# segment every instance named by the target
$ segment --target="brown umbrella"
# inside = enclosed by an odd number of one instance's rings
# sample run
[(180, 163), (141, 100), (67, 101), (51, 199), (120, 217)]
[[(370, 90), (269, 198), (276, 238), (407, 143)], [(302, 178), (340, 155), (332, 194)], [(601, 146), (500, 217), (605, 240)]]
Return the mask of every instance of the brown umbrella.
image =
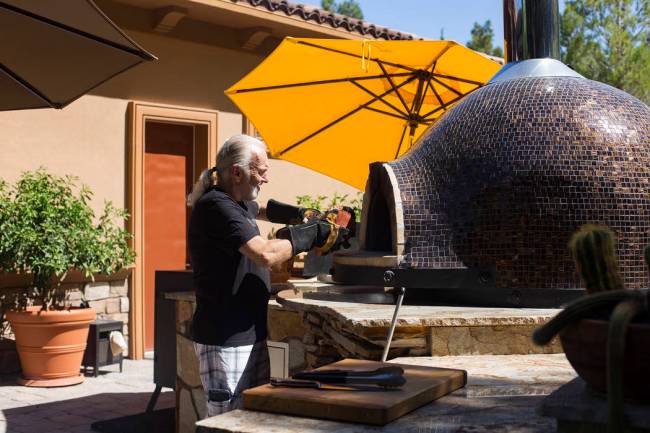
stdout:
[(91, 0), (0, 0), (0, 111), (49, 107), (62, 108), (95, 87), (116, 75), (144, 61), (156, 60), (155, 56), (145, 51), (115, 26)]

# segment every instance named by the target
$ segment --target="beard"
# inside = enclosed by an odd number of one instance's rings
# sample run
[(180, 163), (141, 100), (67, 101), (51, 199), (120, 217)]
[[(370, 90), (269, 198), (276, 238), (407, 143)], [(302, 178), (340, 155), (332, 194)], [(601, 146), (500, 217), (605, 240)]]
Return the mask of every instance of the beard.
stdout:
[(246, 201), (251, 201), (256, 200), (258, 196), (260, 191), (260, 187), (259, 185), (255, 185), (254, 187), (252, 184), (246, 198)]

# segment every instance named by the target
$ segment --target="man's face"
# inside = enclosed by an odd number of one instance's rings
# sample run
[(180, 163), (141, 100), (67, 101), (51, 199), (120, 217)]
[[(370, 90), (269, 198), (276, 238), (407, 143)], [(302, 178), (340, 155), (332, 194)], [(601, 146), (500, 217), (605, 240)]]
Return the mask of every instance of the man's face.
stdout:
[(265, 152), (257, 150), (254, 150), (248, 172), (248, 177), (247, 182), (244, 182), (247, 188), (244, 192), (244, 200), (249, 201), (255, 200), (258, 196), (260, 191), (261, 185), (268, 182), (268, 170), (269, 168), (268, 159)]

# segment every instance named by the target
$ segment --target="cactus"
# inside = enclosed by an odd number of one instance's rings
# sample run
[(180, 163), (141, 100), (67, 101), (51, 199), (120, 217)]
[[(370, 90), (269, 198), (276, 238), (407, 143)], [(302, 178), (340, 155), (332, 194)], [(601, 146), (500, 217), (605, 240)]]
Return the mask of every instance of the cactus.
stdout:
[[(623, 284), (618, 269), (618, 262), (615, 250), (615, 237), (612, 231), (606, 227), (590, 224), (581, 227), (571, 238), (569, 245), (575, 265), (588, 293), (593, 293), (611, 290), (623, 289)], [(648, 254), (645, 259), (648, 260)]]

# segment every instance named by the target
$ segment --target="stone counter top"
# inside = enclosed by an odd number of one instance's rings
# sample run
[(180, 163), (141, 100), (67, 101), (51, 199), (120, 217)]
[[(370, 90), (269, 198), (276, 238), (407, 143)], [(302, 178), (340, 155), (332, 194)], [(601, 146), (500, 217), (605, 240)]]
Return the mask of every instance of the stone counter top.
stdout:
[(575, 374), (563, 354), (544, 355), (497, 355), (399, 358), (391, 361), (396, 363), (445, 367), (462, 368), (468, 371), (468, 383), (466, 387), (436, 401), (426, 405), (383, 427), (369, 426), (243, 410), (239, 410), (207, 419), (198, 423), (201, 432), (263, 433), (277, 432), (290, 433), (360, 433), (381, 432), (385, 433), (502, 432), (555, 433), (555, 419), (538, 416), (535, 408), (547, 394), (564, 383), (574, 378)]
[[(181, 292), (168, 292), (164, 294), (164, 298), (169, 300), (189, 302), (195, 302), (196, 300), (195, 291), (183, 291)], [(286, 290), (286, 285), (282, 284), (276, 286), (274, 283), (273, 287), (279, 287)], [(269, 301), (269, 305), (277, 305), (277, 303), (273, 300)]]
[[(536, 325), (543, 324), (558, 313), (559, 309), (494, 308), (435, 306), (423, 306), (403, 305), (399, 311), (397, 326), (402, 327), (412, 326), (421, 327), (444, 326), (486, 326), (509, 325)], [(361, 327), (385, 327), (390, 325), (394, 311), (394, 305), (354, 303), (329, 301), (318, 299), (308, 299), (301, 297), (296, 297), (293, 291), (284, 291), (277, 294), (278, 302), (283, 306), (300, 311), (311, 311), (336, 316), (338, 320), (350, 328)]]

